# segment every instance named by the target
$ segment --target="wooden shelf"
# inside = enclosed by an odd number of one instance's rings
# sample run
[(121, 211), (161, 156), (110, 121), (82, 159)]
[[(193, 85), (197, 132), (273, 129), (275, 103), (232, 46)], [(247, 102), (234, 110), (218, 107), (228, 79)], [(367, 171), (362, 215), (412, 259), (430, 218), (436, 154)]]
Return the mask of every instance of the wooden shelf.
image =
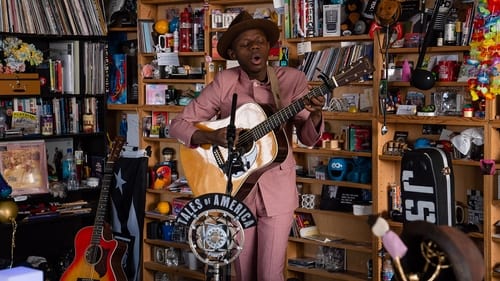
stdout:
[(136, 111), (138, 107), (138, 105), (136, 104), (107, 104), (107, 108), (108, 110), (121, 111)]
[[(480, 126), (484, 126), (488, 124), (488, 121), (484, 119), (474, 117), (468, 118), (469, 117), (446, 116), (426, 116), (404, 115), (386, 115), (386, 123), (391, 124), (435, 124), (463, 126), (473, 126), (471, 127)], [(379, 122), (383, 124), (383, 117), (378, 117)]]
[(372, 252), (372, 248), (370, 243), (345, 240), (335, 241), (322, 243), (322, 242), (315, 241), (308, 239), (292, 237), (289, 237), (289, 241), (299, 243), (316, 245), (321, 246), (341, 248), (348, 250), (349, 250), (366, 253), (370, 253)]
[(130, 33), (137, 32), (137, 27), (135, 26), (130, 26), (128, 27), (108, 27), (108, 33), (113, 32), (128, 32)]
[(160, 246), (164, 248), (174, 247), (175, 248), (189, 250), (190, 248), (189, 244), (180, 242), (169, 241), (157, 239), (145, 239), (144, 242), (148, 244), (153, 245)]
[(144, 106), (140, 106), (140, 109), (144, 111), (163, 111), (167, 112), (178, 113), (182, 111), (184, 107), (183, 106), (171, 105), (142, 105)]
[(185, 266), (182, 265), (178, 266), (168, 266), (149, 261), (145, 261), (143, 265), (146, 270), (159, 271), (164, 272), (171, 273), (177, 276), (182, 276), (190, 278), (197, 280), (205, 280), (205, 275), (203, 272), (199, 271), (195, 271), (191, 270)]
[(189, 193), (177, 192), (173, 192), (169, 190), (163, 189), (157, 189), (159, 190), (149, 188), (145, 190), (147, 193), (156, 194), (161, 194), (178, 197), (179, 196), (186, 196), (190, 197), (193, 195)]
[[(464, 87), (468, 86), (468, 82), (446, 81), (436, 81), (434, 87)], [(389, 81), (388, 84), (392, 87), (411, 87), (413, 86), (409, 83), (411, 82), (397, 81)]]
[[(443, 46), (441, 47), (431, 47), (427, 48), (426, 52), (429, 53), (448, 52), (463, 52), (470, 51), (470, 46)], [(389, 54), (412, 54), (419, 53), (419, 49), (417, 48), (390, 48), (388, 51)]]
[(297, 182), (304, 183), (315, 184), (330, 185), (334, 185), (338, 186), (356, 188), (369, 190), (373, 189), (371, 184), (364, 184), (352, 182), (345, 181), (341, 181), (323, 180), (313, 178), (301, 177), (297, 177)]
[[(467, 159), (453, 159), (452, 162), (453, 165), (462, 166), (475, 166), (479, 167), (480, 166), (480, 162), (478, 161)], [(400, 156), (384, 155), (379, 155), (379, 160), (392, 161), (401, 161), (402, 159), (402, 157)]]
[(301, 208), (297, 208), (296, 211), (299, 212), (309, 213), (317, 215), (334, 216), (339, 216), (346, 217), (362, 221), (365, 221), (367, 218), (367, 216), (357, 216), (352, 213), (348, 212), (344, 212), (327, 210), (311, 209)]
[(190, 84), (201, 83), (205, 83), (205, 80), (203, 79), (142, 79), (144, 84)]
[(337, 150), (318, 148), (312, 148), (294, 147), (293, 150), (294, 153), (303, 153), (315, 155), (325, 155), (330, 156), (357, 157), (371, 157), (373, 153), (369, 152), (357, 152), (342, 150)]
[(325, 270), (318, 269), (312, 268), (307, 268), (295, 266), (289, 266), (286, 268), (290, 271), (305, 273), (306, 274), (325, 278), (329, 278), (337, 280), (350, 281), (363, 281), (367, 280), (367, 275), (362, 273), (350, 271), (340, 272), (329, 272)]
[(339, 120), (360, 121), (370, 121), (374, 118), (373, 113), (357, 112), (341, 112), (323, 111), (322, 113), (325, 120)]
[(143, 137), (144, 141), (152, 142), (163, 143), (178, 143), (177, 139), (171, 138), (159, 138)]
[(320, 37), (295, 38), (290, 38), (285, 40), (289, 43), (297, 43), (304, 42), (308, 41), (317, 43), (318, 42), (337, 42), (358, 41), (369, 41), (373, 40), (368, 34), (364, 34), (362, 35), (342, 36)]
[[(197, 57), (204, 56), (207, 54), (204, 52), (179, 52), (176, 54), (180, 57)], [(148, 57), (156, 57), (156, 53), (140, 53), (141, 56)]]

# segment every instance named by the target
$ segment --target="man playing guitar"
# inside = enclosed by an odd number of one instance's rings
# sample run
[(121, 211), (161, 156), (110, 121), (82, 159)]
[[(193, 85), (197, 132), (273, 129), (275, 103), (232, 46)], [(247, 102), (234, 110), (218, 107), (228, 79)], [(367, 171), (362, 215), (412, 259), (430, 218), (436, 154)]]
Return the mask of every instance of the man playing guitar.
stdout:
[[(209, 120), (227, 118), (231, 115), (233, 94), (237, 94), (237, 108), (252, 103), (269, 107), (274, 112), (295, 102), (302, 99), (304, 108), (278, 128), (284, 132), (284, 137), (290, 139), (294, 125), (299, 140), (306, 145), (313, 145), (319, 140), (324, 128), (321, 110), (325, 101), (322, 95), (304, 98), (308, 91), (308, 84), (304, 73), (289, 67), (268, 67), (267, 63), (270, 47), (276, 44), (279, 37), (279, 30), (274, 22), (263, 19), (254, 19), (246, 12), (242, 12), (234, 20), (218, 42), (217, 47), (219, 54), (225, 59), (238, 61), (239, 66), (219, 72), (212, 83), (207, 86), (196, 99), (191, 102), (171, 121), (170, 134), (186, 145), (187, 149), (208, 144), (225, 148), (228, 142), (226, 125), (209, 130), (201, 128), (200, 123)], [(259, 177), (252, 183), (252, 187), (245, 196), (243, 201), (254, 214), (257, 219), (257, 227), (245, 229), (245, 243), (242, 253), (235, 262), (238, 281), (277, 281), (284, 280), (283, 274), (288, 237), (292, 223), (294, 210), (298, 207), (298, 197), (296, 188), (295, 163), (290, 142), (284, 141), (286, 152), (279, 164), (263, 167)], [(242, 132), (253, 127), (248, 124), (253, 121), (251, 116), (241, 113), (235, 117), (236, 127), (235, 145), (242, 142)], [(259, 148), (263, 158), (275, 153), (273, 148), (266, 148), (266, 144), (260, 144)], [(183, 162), (185, 169), (196, 170), (197, 165), (204, 165), (203, 161), (197, 161), (189, 166), (185, 166), (190, 157), (184, 157)], [(212, 172), (202, 173), (203, 177), (210, 178)], [(280, 89), (273, 93), (272, 87)], [(195, 195), (200, 192), (193, 190)], [(188, 181), (191, 187), (191, 182), (188, 176)]]

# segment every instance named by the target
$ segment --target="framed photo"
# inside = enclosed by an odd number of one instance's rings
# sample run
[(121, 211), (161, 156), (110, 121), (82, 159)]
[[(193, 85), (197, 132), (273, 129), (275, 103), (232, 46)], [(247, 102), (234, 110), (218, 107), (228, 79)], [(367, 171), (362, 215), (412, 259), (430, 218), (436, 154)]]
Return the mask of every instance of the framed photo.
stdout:
[(62, 181), (62, 160), (63, 156), (67, 153), (68, 149), (74, 151), (73, 144), (73, 138), (56, 138), (54, 139), (49, 139), (45, 140), (46, 151), (47, 155), (47, 171), (49, 182), (56, 181)]
[(33, 141), (9, 142), (4, 142), (0, 143), (0, 171), (8, 183), (12, 188), (12, 196), (40, 193), (48, 193), (48, 187), (47, 161), (46, 150), (46, 146), (44, 140), (35, 140)]

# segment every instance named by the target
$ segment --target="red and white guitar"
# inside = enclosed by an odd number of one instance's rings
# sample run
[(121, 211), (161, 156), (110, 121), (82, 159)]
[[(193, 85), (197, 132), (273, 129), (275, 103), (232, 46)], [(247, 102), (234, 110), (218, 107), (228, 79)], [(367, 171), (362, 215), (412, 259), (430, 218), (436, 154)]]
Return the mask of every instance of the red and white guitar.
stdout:
[[(253, 103), (244, 104), (235, 111), (235, 127), (245, 129), (239, 136), (239, 140), (235, 147), (239, 154), (239, 161), (242, 165), (233, 166), (231, 195), (239, 199), (243, 199), (265, 169), (284, 160), (288, 152), (288, 141), (281, 125), (305, 108), (304, 100), (330, 92), (336, 87), (359, 81), (362, 75), (373, 73), (373, 66), (369, 58), (363, 57), (320, 86), (312, 90), (302, 98), (268, 117), (260, 105)], [(180, 151), (180, 160), (184, 169), (185, 176), (195, 196), (211, 193), (226, 193), (227, 181), (224, 164), (228, 149), (208, 144), (193, 148), (181, 146)], [(230, 118), (226, 118), (213, 121), (200, 122), (195, 125), (201, 130), (210, 131), (229, 126)]]
[(82, 228), (75, 236), (75, 256), (72, 262), (61, 277), (60, 281), (119, 281), (128, 280), (122, 266), (122, 261), (127, 249), (127, 245), (123, 242), (113, 239), (111, 230), (108, 224), (105, 223), (106, 211), (108, 204), (109, 192), (110, 184), (112, 179), (114, 162), (118, 158), (125, 141), (123, 137), (116, 137), (113, 143), (112, 150), (106, 162), (101, 190), (94, 225)]

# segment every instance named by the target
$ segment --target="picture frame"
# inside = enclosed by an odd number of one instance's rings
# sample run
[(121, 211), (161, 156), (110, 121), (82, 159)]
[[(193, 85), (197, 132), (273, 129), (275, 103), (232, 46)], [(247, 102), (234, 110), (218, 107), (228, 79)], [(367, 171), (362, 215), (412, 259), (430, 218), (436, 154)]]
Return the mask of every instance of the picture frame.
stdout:
[(0, 143), (0, 171), (12, 189), (12, 196), (16, 196), (41, 193), (48, 193), (48, 182), (46, 145), (44, 140), (33, 140), (31, 141), (9, 142), (4, 142)]
[(58, 181), (62, 180), (62, 157), (68, 152), (68, 148), (74, 151), (73, 138), (56, 138), (54, 139), (49, 139), (45, 140), (47, 165), (47, 170), (48, 178), (49, 182), (54, 181)]

